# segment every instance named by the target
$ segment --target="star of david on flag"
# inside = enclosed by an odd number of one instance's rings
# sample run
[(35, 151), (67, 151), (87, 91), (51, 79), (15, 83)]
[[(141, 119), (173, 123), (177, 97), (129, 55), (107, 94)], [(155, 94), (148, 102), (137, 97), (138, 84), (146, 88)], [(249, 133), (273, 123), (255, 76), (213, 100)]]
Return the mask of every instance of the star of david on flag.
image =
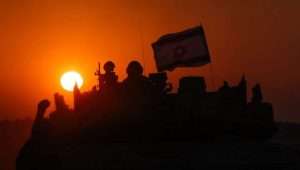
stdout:
[(202, 26), (197, 26), (199, 27), (192, 28), (181, 32), (169, 34), (163, 36), (157, 41), (152, 44), (152, 46), (154, 53), (156, 64), (158, 71), (171, 70), (175, 69), (177, 67), (192, 67), (201, 66), (210, 63), (210, 57), (208, 48), (204, 32)]

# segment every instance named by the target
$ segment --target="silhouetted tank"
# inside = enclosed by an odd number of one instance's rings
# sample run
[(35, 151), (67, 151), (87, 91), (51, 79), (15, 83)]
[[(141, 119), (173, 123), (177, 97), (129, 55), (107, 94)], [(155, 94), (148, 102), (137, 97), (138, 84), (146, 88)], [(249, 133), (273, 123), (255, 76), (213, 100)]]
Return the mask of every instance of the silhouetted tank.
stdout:
[[(177, 67), (189, 67), (202, 66), (211, 62), (203, 27), (199, 26), (182, 32), (164, 35), (152, 44), (157, 69), (160, 73), (153, 73), (148, 76), (143, 75), (143, 66), (137, 61), (131, 61), (126, 68), (127, 77), (121, 82), (114, 71), (116, 65), (111, 61), (105, 62), (104, 67), (105, 73), (101, 73), (100, 62), (95, 73), (99, 83), (89, 91), (81, 92), (77, 86), (74, 87), (74, 109), (69, 108), (64, 101), (63, 96), (56, 94), (55, 99), (56, 110), (46, 117), (45, 113), (50, 103), (46, 100), (40, 101), (32, 130), (32, 134), (21, 150), (17, 159), (16, 170), (93, 169), (199, 169), (188, 166), (197, 156), (189, 160), (189, 154), (180, 148), (192, 149), (191, 153), (195, 153), (194, 148), (188, 146), (193, 143), (210, 143), (228, 140), (245, 141), (263, 141), (269, 139), (276, 131), (273, 115), (273, 109), (271, 104), (263, 101), (263, 97), (260, 85), (256, 85), (252, 90), (253, 96), (249, 103), (247, 96), (247, 83), (244, 76), (237, 85), (231, 86), (226, 80), (221, 88), (215, 91), (207, 91), (204, 77), (196, 76), (187, 76), (180, 79), (178, 91), (175, 92), (164, 70), (171, 70)], [(172, 159), (171, 163), (161, 162), (165, 157)], [(203, 159), (195, 164), (199, 165), (206, 161)], [(160, 158), (156, 160), (152, 159), (153, 155)], [(178, 162), (184, 163), (178, 167)], [(182, 145), (186, 141), (186, 146)], [(227, 160), (227, 157), (221, 161)]]
[(43, 100), (38, 107), (37, 117), (34, 123), (31, 137), (21, 150), (17, 162), (17, 169), (46, 169), (42, 164), (51, 164), (48, 169), (55, 169), (62, 166), (64, 158), (73, 159), (72, 154), (69, 154), (69, 150), (75, 151), (79, 154), (81, 149), (88, 150), (88, 146), (96, 146), (102, 143), (113, 143), (117, 142), (134, 143), (193, 141), (220, 141), (230, 138), (237, 140), (253, 140), (257, 141), (269, 139), (277, 130), (274, 122), (272, 105), (263, 101), (261, 88), (257, 84), (253, 89), (253, 96), (251, 101), (247, 102), (247, 84), (244, 76), (238, 85), (231, 87), (227, 81), (216, 91), (207, 91), (204, 77), (191, 76), (180, 78), (178, 92), (172, 92), (172, 85), (168, 81), (167, 74), (163, 72), (150, 74), (149, 77), (143, 76), (143, 71), (138, 62), (132, 62), (127, 70), (128, 76), (123, 82), (118, 82), (118, 78), (113, 71), (113, 66), (103, 75), (98, 70), (99, 82), (98, 86), (87, 92), (82, 92), (75, 86), (74, 91), (74, 109), (70, 109), (65, 103), (61, 95), (55, 94), (55, 100), (56, 110), (50, 114), (49, 119), (44, 116), (46, 109), (50, 104)]

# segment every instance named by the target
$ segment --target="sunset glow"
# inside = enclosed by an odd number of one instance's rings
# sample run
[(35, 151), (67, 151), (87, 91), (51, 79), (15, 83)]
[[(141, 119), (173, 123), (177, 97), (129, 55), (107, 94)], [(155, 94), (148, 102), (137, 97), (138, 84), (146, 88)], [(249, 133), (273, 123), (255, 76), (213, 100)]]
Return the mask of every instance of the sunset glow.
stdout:
[(75, 84), (77, 84), (79, 88), (83, 85), (83, 79), (82, 77), (78, 72), (74, 71), (70, 71), (65, 73), (64, 73), (61, 78), (61, 84), (64, 89), (68, 91), (73, 91)]
[[(120, 82), (126, 78), (126, 67), (131, 60), (138, 60), (143, 64), (145, 76), (157, 71), (151, 44), (156, 41), (162, 35), (179, 31), (202, 24), (205, 30), (208, 45), (213, 64), (200, 68), (187, 69), (183, 68), (168, 72), (169, 82), (173, 84), (174, 93), (178, 88), (179, 78), (185, 76), (202, 76), (206, 78), (208, 91), (213, 90), (223, 84), (224, 79), (233, 85), (244, 73), (249, 79), (249, 87), (258, 82), (263, 84), (264, 95), (276, 108), (275, 119), (280, 120), (300, 121), (300, 107), (298, 107), (300, 99), (300, 78), (299, 74), (300, 24), (297, 20), (300, 16), (299, 8), (300, 1), (280, 1), (254, 0), (250, 1), (186, 0), (153, 0), (149, 1), (133, 0), (127, 1), (121, 0), (103, 1), (89, 0), (81, 1), (59, 0), (44, 1), (28, 0), (24, 1), (12, 0), (2, 0), (0, 4), (0, 33), (1, 37), (0, 44), (1, 61), (0, 65), (1, 95), (0, 102), (5, 104), (0, 105), (1, 114), (0, 119), (14, 119), (35, 116), (36, 102), (42, 97), (53, 100), (53, 93), (65, 91), (66, 99), (68, 94), (62, 87), (60, 80), (63, 73), (74, 69), (84, 77), (84, 85), (80, 91), (91, 89), (97, 82), (97, 78), (93, 74), (97, 68), (97, 63), (100, 62), (103, 74), (103, 64), (107, 61), (114, 61), (116, 66), (115, 70)], [(72, 94), (67, 104), (72, 105)]]

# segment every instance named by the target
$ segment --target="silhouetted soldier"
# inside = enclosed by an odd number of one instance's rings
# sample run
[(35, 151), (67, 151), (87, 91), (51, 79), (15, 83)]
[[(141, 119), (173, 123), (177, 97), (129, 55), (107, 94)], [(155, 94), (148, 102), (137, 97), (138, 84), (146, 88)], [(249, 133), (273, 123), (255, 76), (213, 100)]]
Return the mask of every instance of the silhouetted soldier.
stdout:
[[(119, 87), (118, 82), (118, 77), (115, 73), (114, 71), (115, 65), (112, 61), (109, 61), (104, 64), (103, 68), (105, 71), (105, 73), (99, 75), (100, 83), (102, 83), (98, 85), (100, 86), (101, 95), (105, 95), (101, 98), (103, 99), (102, 104), (104, 104), (104, 102), (109, 102), (110, 99), (111, 100), (110, 103), (115, 102), (116, 99), (112, 99), (117, 96)], [(109, 106), (108, 105), (109, 103), (105, 105)], [(107, 106), (102, 106), (105, 107)]]
[[(128, 76), (122, 83), (123, 100), (124, 112), (125, 110), (124, 116), (128, 118), (130, 123), (130, 126), (134, 126), (135, 123), (142, 125), (145, 117), (144, 117), (149, 111), (151, 107), (151, 102), (154, 100), (151, 100), (151, 93), (152, 89), (151, 84), (147, 77), (146, 78), (143, 74), (143, 68), (139, 62), (137, 61), (133, 61), (129, 63), (126, 71)], [(140, 128), (135, 128), (133, 129), (137, 130)], [(129, 114), (127, 117), (125, 113)]]
[(139, 93), (143, 93), (150, 89), (150, 82), (147, 77), (146, 78), (143, 74), (143, 68), (139, 62), (137, 61), (133, 61), (129, 63), (126, 71), (128, 76), (122, 83), (123, 87), (131, 93), (135, 93), (133, 94)]
[(231, 98), (232, 96), (232, 87), (230, 87), (229, 83), (226, 81), (224, 81), (223, 86), (219, 88), (219, 91), (221, 95), (221, 102), (223, 106), (222, 105), (222, 110), (225, 109), (229, 109), (230, 107), (230, 102), (232, 102)]
[(252, 94), (253, 94), (252, 98), (252, 102), (255, 103), (261, 103), (263, 99), (263, 97), (260, 85), (258, 84), (256, 85), (252, 88)]
[[(77, 117), (73, 114), (71, 109), (69, 109), (68, 105), (65, 103), (64, 96), (60, 95), (59, 93), (55, 93), (54, 97), (55, 101), (55, 107), (56, 107), (55, 111), (51, 112), (49, 115), (49, 119), (51, 127), (51, 132), (49, 135), (52, 139), (54, 136), (57, 137), (59, 136), (60, 140), (61, 138), (69, 136), (66, 134), (75, 129), (75, 126)], [(75, 103), (77, 106), (73, 106), (76, 107), (78, 108), (78, 100), (77, 103)]]
[(103, 83), (109, 86), (111, 85), (115, 85), (113, 84), (117, 83), (118, 77), (115, 73), (114, 71), (115, 65), (112, 61), (109, 61), (105, 63), (104, 66), (105, 74), (103, 76)]
[[(262, 139), (271, 137), (277, 130), (276, 124), (274, 122), (274, 117), (273, 108), (271, 103), (265, 102), (263, 100), (263, 96), (260, 84), (256, 84), (252, 89), (252, 99), (248, 106), (247, 110), (248, 114), (247, 120), (250, 121), (255, 122), (251, 128), (249, 129), (254, 129), (254, 131), (258, 137), (262, 138)], [(259, 131), (255, 131), (256, 127), (262, 129)]]
[(224, 81), (223, 84), (223, 85), (219, 90), (219, 91), (224, 92), (229, 90), (230, 88), (228, 81)]
[[(64, 96), (58, 93), (55, 93), (54, 95), (55, 103), (56, 111), (59, 112), (65, 112), (69, 110), (69, 109), (66, 103), (65, 104)], [(76, 82), (74, 89), (76, 89), (77, 84)]]

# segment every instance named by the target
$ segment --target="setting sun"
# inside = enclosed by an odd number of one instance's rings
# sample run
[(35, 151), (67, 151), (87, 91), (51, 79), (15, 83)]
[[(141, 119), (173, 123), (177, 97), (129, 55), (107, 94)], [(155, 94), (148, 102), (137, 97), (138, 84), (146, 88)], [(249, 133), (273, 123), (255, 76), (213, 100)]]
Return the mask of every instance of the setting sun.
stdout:
[(65, 73), (64, 73), (61, 78), (61, 84), (64, 89), (68, 91), (73, 91), (73, 89), (76, 83), (77, 83), (78, 87), (80, 88), (83, 84), (83, 79), (82, 77), (78, 72), (74, 71), (70, 71)]

